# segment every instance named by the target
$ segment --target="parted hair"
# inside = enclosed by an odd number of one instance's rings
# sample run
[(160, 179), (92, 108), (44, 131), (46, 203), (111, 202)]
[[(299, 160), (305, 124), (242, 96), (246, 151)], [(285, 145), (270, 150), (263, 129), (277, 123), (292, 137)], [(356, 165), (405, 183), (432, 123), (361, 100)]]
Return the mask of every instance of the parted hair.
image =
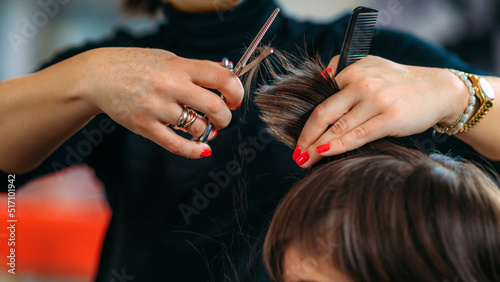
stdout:
[[(263, 254), (266, 266), (274, 281), (287, 281), (283, 264), (286, 250), (292, 245), (313, 263), (326, 263), (340, 270), (354, 281), (500, 281), (500, 193), (496, 184), (474, 164), (437, 153), (428, 155), (416, 150), (402, 147), (381, 139), (355, 151), (315, 167), (289, 191), (278, 206), (265, 239)], [(331, 77), (321, 75), (325, 67), (318, 59), (303, 58), (299, 64), (291, 63), (285, 54), (279, 54), (265, 66), (269, 68), (279, 64), (281, 73), (271, 69), (269, 83), (260, 87), (256, 92), (255, 102), (261, 111), (261, 116), (278, 139), (293, 147), (307, 118), (315, 107), (324, 100), (339, 90)]]

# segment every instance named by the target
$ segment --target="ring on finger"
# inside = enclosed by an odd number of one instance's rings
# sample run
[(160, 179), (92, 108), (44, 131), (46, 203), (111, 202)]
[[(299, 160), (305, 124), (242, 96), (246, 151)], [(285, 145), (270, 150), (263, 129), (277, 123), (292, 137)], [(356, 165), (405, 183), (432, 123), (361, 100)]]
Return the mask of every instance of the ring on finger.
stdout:
[(194, 110), (190, 109), (189, 110), (189, 116), (187, 121), (182, 130), (186, 132), (188, 131), (191, 126), (197, 119), (198, 115)]
[(179, 117), (178, 121), (176, 125), (174, 125), (174, 129), (180, 130), (184, 132), (187, 132), (190, 127), (196, 120), (198, 115), (195, 111), (185, 106), (182, 106), (182, 111)]
[(204, 131), (200, 136), (200, 137), (192, 139), (195, 141), (204, 142), (206, 142), (213, 126), (213, 125), (209, 120), (209, 118), (205, 116), (204, 118), (206, 119), (207, 123), (207, 125)]

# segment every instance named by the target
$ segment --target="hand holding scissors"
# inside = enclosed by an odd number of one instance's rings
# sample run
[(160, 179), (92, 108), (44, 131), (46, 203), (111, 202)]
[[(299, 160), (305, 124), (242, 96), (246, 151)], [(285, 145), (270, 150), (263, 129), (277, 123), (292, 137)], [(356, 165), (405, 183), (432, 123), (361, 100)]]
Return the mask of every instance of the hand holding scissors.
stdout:
[[(277, 15), (281, 11), (277, 7), (272, 13), (268, 19), (245, 52), (234, 68), (232, 64), (227, 58), (223, 58), (222, 62), (222, 66), (230, 70), (239, 77), (240, 77), (249, 71), (258, 66), (260, 62), (266, 58), (275, 51), (271, 48), (267, 48), (260, 54), (259, 58), (249, 63), (248, 62), (257, 48), (266, 33), (274, 21)], [(206, 142), (208, 138), (213, 127), (213, 124), (209, 121), (208, 117), (204, 116), (207, 121), (207, 126), (202, 134), (199, 138), (194, 138), (193, 140), (202, 142)], [(183, 118), (183, 115), (179, 118), (188, 123), (187, 118)], [(221, 98), (224, 99), (224, 96), (221, 95)], [(183, 110), (184, 117), (186, 115)]]

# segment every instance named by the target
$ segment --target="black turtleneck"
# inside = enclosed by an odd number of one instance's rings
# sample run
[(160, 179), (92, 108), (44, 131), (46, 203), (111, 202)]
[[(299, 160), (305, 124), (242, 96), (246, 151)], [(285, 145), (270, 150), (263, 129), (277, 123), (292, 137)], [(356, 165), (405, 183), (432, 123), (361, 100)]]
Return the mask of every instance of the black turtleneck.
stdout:
[[(261, 249), (265, 232), (277, 204), (302, 171), (291, 160), (292, 150), (272, 140), (259, 120), (254, 107), (250, 104), (233, 113), (232, 124), (220, 131), (217, 138), (210, 143), (214, 153), (210, 158), (190, 160), (173, 155), (152, 142), (134, 134), (114, 123), (108, 129), (90, 154), (77, 158), (71, 157), (71, 150), (76, 150), (81, 143), (89, 141), (89, 132), (102, 131), (102, 123), (110, 120), (106, 115), (100, 115), (64, 144), (36, 170), (17, 179), (19, 184), (33, 178), (73, 164), (83, 162), (93, 167), (106, 189), (106, 194), (113, 213), (103, 248), (97, 281), (119, 281), (119, 275), (135, 276), (134, 281), (267, 281), (268, 277), (261, 262)], [(166, 5), (164, 11), (167, 22), (158, 26), (155, 32), (138, 36), (126, 31), (118, 30), (113, 37), (64, 52), (48, 64), (52, 64), (87, 50), (100, 47), (144, 47), (165, 49), (184, 57), (217, 61), (226, 56), (236, 62), (277, 4), (270, 0), (248, 0), (232, 10), (216, 13), (199, 14), (181, 13)], [(275, 48), (297, 54), (304, 48), (312, 55), (318, 51), (326, 62), (338, 53), (347, 25), (347, 17), (325, 24), (318, 24), (293, 20), (280, 13), (262, 43), (271, 43)], [(371, 53), (405, 64), (455, 68), (476, 73), (482, 73), (442, 50), (400, 33), (381, 30), (376, 33)], [(453, 137), (433, 137), (429, 131), (412, 137), (421, 147), (462, 154), (472, 159), (472, 149)]]

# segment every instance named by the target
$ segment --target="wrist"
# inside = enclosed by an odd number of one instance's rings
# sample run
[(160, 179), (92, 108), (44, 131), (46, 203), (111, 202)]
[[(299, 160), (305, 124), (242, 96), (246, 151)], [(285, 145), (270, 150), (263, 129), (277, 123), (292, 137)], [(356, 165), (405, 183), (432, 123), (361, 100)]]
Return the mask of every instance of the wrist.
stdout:
[(94, 116), (103, 112), (98, 106), (96, 94), (99, 93), (99, 89), (94, 89), (97, 85), (94, 76), (91, 58), (93, 57), (88, 54), (93, 51), (88, 51), (66, 60), (61, 66), (61, 71), (70, 73), (67, 78), (67, 89), (65, 94), (67, 99), (78, 103), (83, 111), (93, 116)]
[(446, 107), (443, 110), (443, 115), (439, 121), (438, 124), (443, 127), (447, 127), (453, 125), (459, 118), (463, 114), (465, 109), (469, 106), (469, 101), (471, 94), (466, 84), (453, 73), (446, 69), (440, 69), (443, 76), (443, 82), (449, 90), (446, 95), (447, 99)]

